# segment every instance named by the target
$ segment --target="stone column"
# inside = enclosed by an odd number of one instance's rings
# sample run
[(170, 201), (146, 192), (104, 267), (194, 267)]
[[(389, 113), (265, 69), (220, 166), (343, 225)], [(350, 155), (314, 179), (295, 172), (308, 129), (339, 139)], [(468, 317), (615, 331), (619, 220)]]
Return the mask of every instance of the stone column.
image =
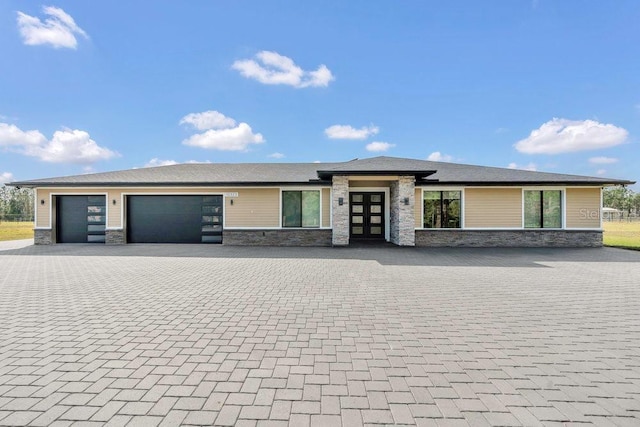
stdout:
[(51, 245), (53, 242), (52, 229), (34, 229), (34, 245)]
[[(347, 176), (336, 176), (338, 175), (332, 177), (332, 229), (333, 227), (332, 242), (332, 246), (345, 246), (349, 244), (349, 181)], [(343, 205), (338, 204), (341, 197), (343, 200)]]
[[(393, 182), (390, 187), (390, 239), (392, 243), (401, 246), (415, 246), (415, 220), (414, 216), (415, 196), (415, 177), (411, 176), (400, 176), (398, 181)], [(404, 204), (406, 199), (409, 204)]]

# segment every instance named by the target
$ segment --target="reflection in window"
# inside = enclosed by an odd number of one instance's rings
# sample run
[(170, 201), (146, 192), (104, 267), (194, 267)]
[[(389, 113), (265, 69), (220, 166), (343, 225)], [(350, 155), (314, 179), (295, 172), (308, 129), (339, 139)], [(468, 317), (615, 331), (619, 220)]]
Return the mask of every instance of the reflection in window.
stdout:
[(320, 227), (320, 191), (316, 190), (305, 190), (301, 191), (282, 191), (282, 211), (283, 219), (282, 223), (283, 227), (292, 227), (315, 228)]
[(217, 214), (221, 212), (221, 207), (219, 206), (208, 206), (206, 205), (202, 207), (202, 212), (205, 214)]
[(88, 213), (106, 213), (106, 207), (104, 206), (88, 206)]
[(560, 190), (528, 190), (524, 192), (524, 224), (525, 228), (562, 228), (562, 198)]
[(423, 228), (460, 228), (461, 208), (461, 191), (425, 191), (423, 197), (424, 215)]

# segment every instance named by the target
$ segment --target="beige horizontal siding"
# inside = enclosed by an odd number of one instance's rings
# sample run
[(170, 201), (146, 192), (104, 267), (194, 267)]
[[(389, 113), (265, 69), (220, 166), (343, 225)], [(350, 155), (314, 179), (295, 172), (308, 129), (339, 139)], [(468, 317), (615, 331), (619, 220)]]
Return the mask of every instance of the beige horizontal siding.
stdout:
[(423, 203), (422, 194), (422, 188), (415, 188), (415, 199), (414, 208), (415, 224), (415, 228), (422, 228), (423, 226), (422, 207)]
[(323, 188), (321, 196), (322, 196), (322, 227), (331, 227), (331, 189), (327, 188)]
[(464, 198), (465, 228), (517, 228), (522, 227), (522, 190), (519, 188), (466, 188)]
[(279, 227), (280, 223), (279, 219), (280, 207), (280, 190), (276, 188), (270, 188), (266, 189), (245, 189), (237, 190), (239, 197), (233, 198), (234, 202), (233, 206), (230, 205), (231, 198), (226, 198), (225, 205), (225, 227)]
[[(50, 203), (50, 191), (41, 189), (36, 190), (35, 203), (35, 227), (49, 227)], [(40, 202), (40, 200), (44, 200), (46, 204), (42, 205)]]
[(600, 228), (601, 201), (600, 192), (601, 188), (568, 188), (566, 191), (566, 228)]

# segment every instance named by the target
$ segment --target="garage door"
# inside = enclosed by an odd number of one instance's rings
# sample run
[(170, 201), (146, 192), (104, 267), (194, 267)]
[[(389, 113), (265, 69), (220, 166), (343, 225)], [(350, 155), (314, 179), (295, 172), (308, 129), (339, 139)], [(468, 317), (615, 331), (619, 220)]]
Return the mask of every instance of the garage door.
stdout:
[(127, 196), (127, 242), (132, 243), (222, 243), (222, 218), (223, 196), (149, 195)]
[(58, 243), (105, 243), (105, 231), (106, 215), (105, 196), (56, 196), (56, 230)]

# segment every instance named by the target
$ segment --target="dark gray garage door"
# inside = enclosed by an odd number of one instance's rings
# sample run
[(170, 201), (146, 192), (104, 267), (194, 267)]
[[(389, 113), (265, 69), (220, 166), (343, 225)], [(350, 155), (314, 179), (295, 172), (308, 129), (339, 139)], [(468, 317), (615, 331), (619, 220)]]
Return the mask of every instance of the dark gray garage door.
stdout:
[(56, 230), (58, 243), (105, 243), (106, 206), (105, 205), (105, 196), (56, 196)]
[(222, 243), (222, 218), (223, 196), (152, 195), (136, 195), (127, 197), (127, 242), (132, 243)]

